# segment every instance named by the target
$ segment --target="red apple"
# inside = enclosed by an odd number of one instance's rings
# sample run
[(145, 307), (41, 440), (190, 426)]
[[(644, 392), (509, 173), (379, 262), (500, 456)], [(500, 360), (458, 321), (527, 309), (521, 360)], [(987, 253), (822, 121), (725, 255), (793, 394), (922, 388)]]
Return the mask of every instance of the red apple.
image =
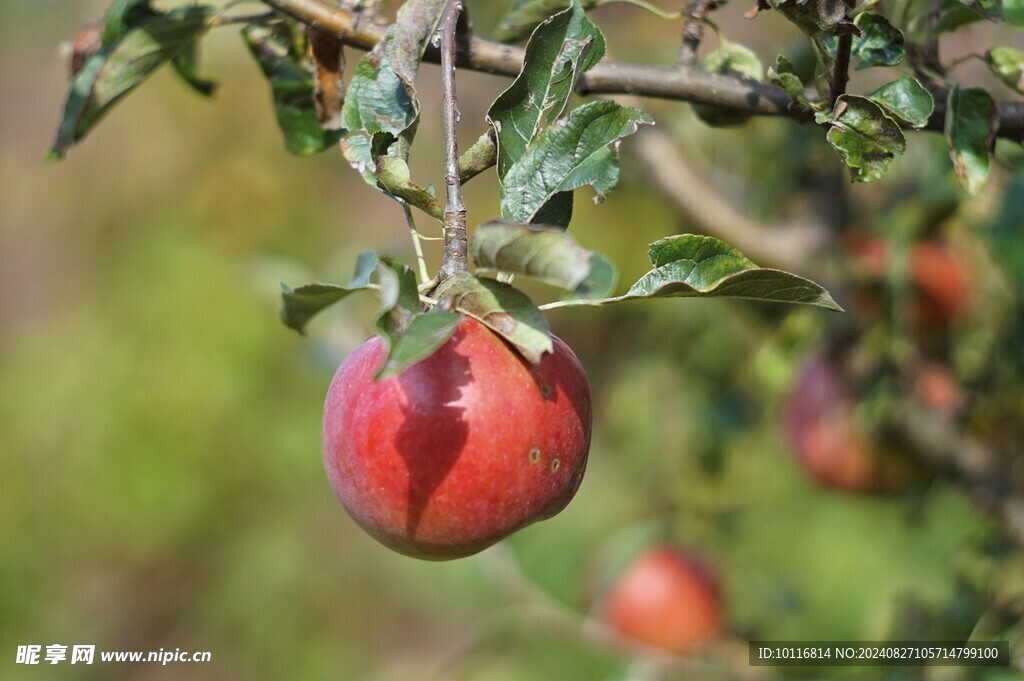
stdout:
[(968, 290), (964, 267), (953, 255), (945, 245), (935, 241), (922, 241), (915, 244), (911, 253), (911, 269), (916, 291), (915, 305), (910, 310), (912, 327), (923, 331), (932, 332), (944, 330), (965, 307), (968, 300)]
[(950, 370), (941, 364), (934, 362), (923, 362), (916, 370), (913, 380), (912, 391), (917, 400), (930, 409), (946, 417), (952, 417), (962, 409), (966, 400), (962, 387)]
[[(920, 333), (937, 333), (945, 330), (967, 305), (969, 296), (967, 267), (944, 243), (933, 239), (917, 241), (911, 247), (908, 264), (913, 292), (907, 312), (910, 327)], [(884, 278), (889, 251), (884, 241), (879, 238), (854, 235), (848, 242), (863, 283), (880, 283)], [(852, 291), (852, 303), (862, 316), (875, 317), (881, 313), (881, 300), (870, 286)]]
[(373, 380), (385, 357), (383, 341), (375, 336), (364, 342), (344, 360), (333, 379), (326, 400), (322, 432), (324, 463), (330, 484), (352, 518), (375, 539), (402, 554), (440, 561), (474, 554), (528, 524), (554, 516), (568, 504), (579, 487), (585, 470), (591, 434), (591, 398), (588, 380), (576, 356), (560, 339), (553, 337), (554, 350), (537, 365), (528, 364), (512, 347), (477, 321), (466, 318), (452, 338), (436, 352), (392, 378)]
[(855, 421), (853, 401), (837, 369), (824, 357), (814, 356), (804, 365), (791, 392), (786, 411), (786, 428), (799, 462), (810, 477), (826, 487), (847, 492), (895, 492), (904, 488), (915, 479), (915, 466), (904, 453), (897, 451), (879, 451), (874, 444), (860, 432)]
[(722, 607), (720, 592), (714, 579), (705, 567), (672, 545), (658, 544), (640, 553), (626, 568), (598, 604), (597, 613), (602, 620), (626, 636), (646, 644), (682, 654), (709, 638), (718, 630)]

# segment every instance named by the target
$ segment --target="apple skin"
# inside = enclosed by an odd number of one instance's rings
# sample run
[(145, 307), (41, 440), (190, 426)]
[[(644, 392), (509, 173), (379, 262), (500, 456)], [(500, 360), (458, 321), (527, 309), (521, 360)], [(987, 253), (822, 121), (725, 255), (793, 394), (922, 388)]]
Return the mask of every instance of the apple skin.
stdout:
[(835, 490), (856, 493), (891, 493), (906, 489), (917, 477), (916, 465), (903, 453), (895, 450), (881, 452), (859, 431), (853, 415), (854, 404), (838, 371), (824, 356), (813, 356), (803, 367), (792, 389), (786, 409), (785, 422), (786, 430), (799, 462), (806, 473), (819, 484)]
[(679, 654), (686, 653), (715, 634), (719, 628), (722, 606), (720, 590), (712, 575), (703, 565), (672, 545), (656, 544), (639, 554), (626, 568), (597, 605), (597, 614), (602, 620), (631, 639)]
[(915, 306), (911, 310), (911, 325), (925, 332), (938, 332), (947, 328), (955, 317), (965, 308), (968, 301), (968, 287), (964, 267), (943, 244), (935, 241), (922, 241), (915, 244), (911, 253), (911, 266), (915, 285), (918, 293)]
[(552, 336), (554, 349), (537, 366), (528, 363), (507, 343), (474, 319), (465, 318), (452, 338), (433, 354), (390, 379), (373, 380), (385, 357), (383, 342), (377, 335), (364, 342), (341, 363), (326, 396), (322, 435), (324, 464), (330, 484), (348, 513), (370, 536), (397, 552), (421, 559), (444, 560), (472, 555), (525, 526), (558, 514), (576, 494), (586, 467), (592, 424), (590, 387), (585, 372), (568, 345)]
[[(910, 327), (919, 334), (936, 334), (947, 330), (955, 319), (967, 306), (969, 301), (968, 268), (943, 242), (933, 239), (924, 239), (911, 245), (908, 264), (914, 293), (908, 304), (907, 316)], [(884, 279), (888, 249), (884, 241), (878, 237), (852, 236), (849, 244), (854, 260), (865, 276), (875, 283)], [(862, 316), (873, 318), (882, 314), (882, 301), (875, 291), (869, 289), (854, 290), (852, 303)]]

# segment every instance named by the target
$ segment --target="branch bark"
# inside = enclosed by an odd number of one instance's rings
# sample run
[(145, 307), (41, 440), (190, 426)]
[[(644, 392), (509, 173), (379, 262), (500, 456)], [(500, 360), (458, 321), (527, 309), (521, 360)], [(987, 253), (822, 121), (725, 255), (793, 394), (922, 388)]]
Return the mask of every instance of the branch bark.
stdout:
[[(838, 36), (835, 62), (833, 68), (832, 78), (830, 84), (829, 93), (830, 104), (833, 108), (838, 98), (845, 93), (849, 80), (849, 71), (851, 56), (853, 37), (851, 32), (845, 32)], [(853, 0), (843, 0), (844, 5), (848, 11), (853, 8)]]
[(686, 18), (684, 26), (682, 42), (676, 63), (682, 66), (695, 66), (697, 51), (702, 40), (705, 26), (705, 19), (707, 12), (715, 7), (716, 0), (691, 0), (685, 11)]
[(1019, 546), (1024, 547), (1024, 493), (1017, 489), (1004, 461), (980, 442), (962, 433), (954, 423), (939, 417), (929, 410), (915, 403), (906, 403), (888, 413), (882, 425), (883, 432), (907, 444), (917, 456), (959, 483), (967, 492), (976, 506), (998, 520), (1008, 537)]
[[(718, 74), (709, 74), (695, 67), (662, 66), (610, 61), (604, 61), (578, 79), (577, 89), (580, 94), (626, 94), (707, 104), (752, 115), (785, 117), (805, 123), (814, 121), (812, 114), (795, 106), (781, 88)], [(346, 45), (369, 51), (384, 37), (389, 25), (375, 17), (368, 17), (334, 6), (326, 0), (261, 0), (266, 4), (302, 22), (337, 37)], [(468, 42), (468, 48), (457, 55), (456, 65), (461, 68), (514, 78), (521, 71), (524, 55), (523, 48), (472, 37)], [(1018, 141), (1024, 140), (1024, 102), (998, 102), (997, 136)], [(937, 102), (936, 109), (925, 128), (934, 131), (942, 131), (944, 107)], [(440, 51), (433, 47), (427, 51), (426, 60), (440, 63)]]
[(457, 126), (460, 118), (456, 89), (456, 37), (463, 0), (448, 0), (441, 22), (441, 54), (443, 125), (446, 195), (446, 207), (444, 217), (444, 251), (439, 276), (440, 282), (467, 269), (467, 243), (466, 210), (462, 197), (457, 139)]

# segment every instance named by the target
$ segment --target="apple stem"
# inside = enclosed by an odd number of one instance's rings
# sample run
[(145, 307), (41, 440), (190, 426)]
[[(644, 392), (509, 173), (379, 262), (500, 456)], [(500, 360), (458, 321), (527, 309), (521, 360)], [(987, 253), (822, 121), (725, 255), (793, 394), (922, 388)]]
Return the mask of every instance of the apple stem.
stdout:
[(445, 8), (441, 23), (441, 56), (444, 153), (445, 161), (446, 205), (444, 216), (444, 246), (439, 278), (440, 282), (458, 273), (467, 271), (467, 249), (466, 210), (463, 200), (460, 180), (456, 131), (460, 116), (458, 109), (456, 89), (456, 34), (463, 6), (461, 0), (449, 0)]

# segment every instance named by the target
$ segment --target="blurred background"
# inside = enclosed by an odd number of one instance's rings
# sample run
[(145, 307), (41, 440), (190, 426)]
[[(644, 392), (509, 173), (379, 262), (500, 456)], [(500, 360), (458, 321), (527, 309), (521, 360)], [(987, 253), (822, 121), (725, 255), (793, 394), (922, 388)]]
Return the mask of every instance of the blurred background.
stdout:
[[(582, 245), (609, 254), (620, 268), (622, 289), (648, 269), (647, 243), (678, 232), (709, 233), (729, 241), (763, 265), (785, 267), (825, 283), (848, 313), (727, 300), (678, 300), (548, 313), (552, 329), (576, 350), (592, 381), (596, 417), (590, 465), (577, 499), (557, 517), (525, 529), (479, 557), (446, 563), (418, 562), (383, 549), (351, 523), (326, 483), (319, 452), (322, 399), (339, 360), (372, 332), (374, 300), (352, 298), (316, 319), (304, 339), (277, 320), (278, 282), (346, 281), (357, 253), (368, 248), (413, 260), (402, 213), (394, 203), (368, 188), (335, 151), (302, 160), (284, 152), (265, 82), (234, 28), (219, 29), (204, 42), (202, 72), (221, 84), (212, 102), (198, 98), (165, 69), (126, 100), (60, 164), (43, 162), (67, 94), (67, 65), (61, 49), (78, 25), (102, 15), (105, 1), (0, 0), (0, 174), (0, 677), (11, 679), (569, 679), (850, 677), (1019, 680), (1022, 668), (909, 670), (878, 668), (780, 670), (747, 668), (746, 639), (1010, 639), (1021, 656), (1024, 603), (1024, 314), (1024, 153), (1000, 140), (990, 182), (971, 198), (956, 183), (941, 134), (909, 134), (907, 153), (880, 183), (855, 186), (817, 129), (780, 120), (753, 120), (729, 130), (707, 127), (685, 103), (635, 101), (657, 118), (657, 129), (624, 141), (621, 187), (600, 206), (579, 190), (572, 230)], [(714, 632), (684, 660), (650, 661), (589, 631), (585, 616), (631, 554), (652, 541), (673, 544), (703, 562), (719, 586), (722, 613)], [(595, 10), (612, 58), (671, 64), (681, 28), (630, 6)], [(95, 644), (98, 650), (209, 650), (210, 664), (14, 665), (18, 644)], [(713, 15), (725, 34), (772, 62), (777, 51), (808, 64), (799, 33), (772, 12), (744, 21), (745, 3), (733, 3)], [(425, 113), (411, 161), (414, 179), (441, 183), (437, 68), (426, 65), (419, 80)], [(484, 112), (507, 80), (460, 72), (463, 149), (485, 131)], [(974, 24), (942, 40), (944, 59), (1021, 39), (997, 26)], [(498, 214), (497, 185), (490, 172), (466, 185), (471, 224)], [(954, 76), (1012, 99), (979, 62), (965, 62)], [(497, 23), (506, 3), (467, 2), (481, 35)], [(890, 74), (855, 72), (851, 91), (871, 91)], [(529, 287), (537, 303), (556, 298), (556, 290)], [(422, 216), (420, 231), (440, 232)]]

